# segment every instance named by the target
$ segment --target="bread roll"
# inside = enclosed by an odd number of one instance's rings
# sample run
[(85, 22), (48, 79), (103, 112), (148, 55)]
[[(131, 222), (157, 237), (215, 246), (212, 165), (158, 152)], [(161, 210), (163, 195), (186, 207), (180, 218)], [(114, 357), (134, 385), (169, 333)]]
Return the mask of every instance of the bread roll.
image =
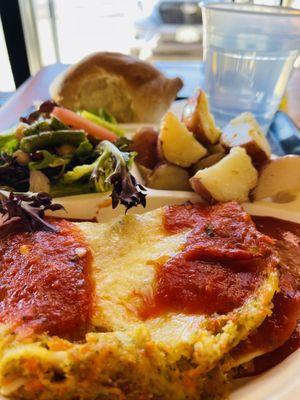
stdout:
[(50, 90), (53, 100), (65, 107), (75, 111), (83, 109), (94, 112), (103, 107), (109, 112), (120, 122), (158, 122), (174, 100), (178, 91), (182, 88), (183, 84), (180, 78), (168, 79), (152, 65), (129, 56), (117, 53), (99, 52), (88, 56), (78, 63), (68, 68), (66, 72), (52, 83)]

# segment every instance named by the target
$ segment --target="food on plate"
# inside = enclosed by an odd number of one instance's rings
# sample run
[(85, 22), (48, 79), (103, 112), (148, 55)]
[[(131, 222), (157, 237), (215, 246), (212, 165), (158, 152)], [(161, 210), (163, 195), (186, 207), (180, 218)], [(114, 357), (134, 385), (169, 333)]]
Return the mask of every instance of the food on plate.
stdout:
[(110, 132), (114, 132), (117, 136), (123, 136), (125, 135), (125, 131), (118, 126), (116, 120), (112, 115), (107, 113), (104, 109), (99, 109), (97, 115), (94, 114), (85, 110), (80, 111), (80, 115), (84, 118), (91, 121), (92, 122), (109, 130)]
[(213, 115), (210, 112), (208, 100), (206, 95), (204, 91), (200, 90), (195, 101), (193, 98), (191, 102), (195, 102), (194, 106), (191, 107), (189, 103), (187, 104), (188, 110), (183, 112), (183, 120), (189, 130), (194, 133), (200, 142), (204, 144), (215, 144), (219, 139), (221, 134), (221, 130), (216, 126)]
[[(190, 186), (207, 201), (236, 201), (259, 200), (266, 197), (277, 196), (275, 201), (286, 201), (291, 191), (299, 190), (298, 157), (285, 157), (274, 160), (270, 160), (271, 154), (270, 145), (254, 117), (251, 113), (243, 113), (231, 121), (221, 132), (215, 125), (211, 115), (205, 93), (201, 90), (196, 98), (189, 100), (183, 112), (183, 124), (171, 111), (167, 112), (162, 120), (158, 138), (155, 128), (144, 128), (135, 135), (133, 148), (140, 154), (137, 158), (140, 171), (146, 186), (163, 190), (177, 190), (178, 182), (186, 181), (187, 175), (191, 176)], [(204, 139), (199, 133), (200, 125), (211, 139)], [(290, 179), (287, 175), (288, 170), (293, 172)], [(182, 169), (171, 168), (169, 164), (180, 167)], [(190, 188), (184, 184), (187, 191)]]
[(53, 112), (52, 110), (52, 115), (63, 123), (72, 127), (76, 129), (82, 129), (86, 132), (92, 137), (99, 140), (108, 140), (112, 142), (116, 140), (118, 136), (114, 133), (101, 126), (92, 122), (88, 119), (81, 116), (77, 114), (72, 111), (62, 107), (54, 107)]
[(162, 163), (156, 165), (156, 167), (146, 175), (145, 180), (145, 185), (150, 188), (157, 189), (171, 190), (190, 191), (191, 187), (189, 183), (190, 175), (187, 170), (178, 166), (162, 162)]
[(136, 165), (141, 176), (145, 183), (145, 181), (149, 178), (147, 177), (151, 174), (152, 170), (136, 162)]
[(150, 64), (124, 54), (104, 52), (99, 52), (88, 56), (68, 69), (62, 76), (53, 83), (50, 89), (51, 95), (55, 102), (62, 106), (74, 111), (86, 110), (93, 113), (97, 112), (99, 108), (103, 108), (113, 115), (118, 122), (158, 122), (175, 98), (178, 91), (182, 88), (183, 84), (180, 78), (168, 79), (158, 70)]
[[(116, 136), (123, 133), (108, 113), (103, 113), (102, 118), (110, 119), (109, 125), (102, 126), (93, 121), (85, 117), (86, 113), (79, 115), (70, 110), (60, 107), (48, 100), (27, 117), (21, 119), (22, 123), (8, 133), (0, 134), (0, 188), (22, 192), (32, 191), (36, 192), (44, 191), (56, 197), (95, 192), (111, 192), (113, 208), (122, 203), (128, 209), (140, 204), (145, 205), (145, 190), (130, 172), (136, 153), (129, 150), (129, 142), (126, 138)], [(114, 131), (106, 129), (114, 126)]]
[(182, 167), (189, 167), (207, 154), (207, 151), (204, 146), (195, 139), (192, 133), (188, 130), (184, 124), (179, 121), (175, 114), (169, 111), (163, 118), (158, 139), (160, 148), (163, 158), (169, 162)]
[(224, 153), (213, 153), (203, 158), (193, 165), (193, 169), (194, 173), (201, 169), (207, 168), (212, 166), (225, 157), (226, 154)]
[(254, 200), (261, 200), (270, 197), (274, 197), (281, 193), (287, 193), (300, 190), (300, 156), (294, 155), (290, 155), (272, 160), (267, 164), (262, 167), (259, 173), (258, 183), (253, 192), (253, 196)]
[(210, 154), (221, 153), (225, 154), (226, 153), (226, 149), (224, 147), (221, 143), (216, 143), (218, 144), (206, 145), (206, 147), (207, 149)]
[(193, 189), (208, 201), (217, 201), (224, 202), (234, 200), (238, 202), (243, 202), (248, 200), (249, 192), (256, 186), (258, 173), (252, 164), (251, 159), (247, 154), (244, 148), (238, 147), (233, 147), (229, 154), (212, 166), (198, 171), (190, 180)]
[(257, 330), (250, 334), (246, 340), (242, 342), (231, 352), (224, 365), (225, 369), (236, 367), (236, 376), (241, 377), (255, 375), (261, 373), (277, 364), (300, 347), (300, 327), (299, 323), (300, 313), (300, 293), (299, 270), (300, 256), (299, 247), (300, 225), (292, 222), (280, 220), (275, 218), (256, 216), (252, 218), (259, 231), (269, 236), (275, 240), (275, 247), (278, 252), (280, 260), (279, 271), (280, 271), (279, 282), (279, 290), (275, 295), (273, 299), (273, 307), (271, 315), (267, 317)]
[(241, 114), (232, 120), (231, 120), (227, 126), (222, 129), (221, 143), (228, 149), (239, 146), (244, 147), (255, 165), (261, 164), (269, 160), (271, 155), (271, 151), (270, 146), (265, 136), (255, 118), (250, 112)]
[(158, 136), (158, 132), (155, 128), (151, 127), (146, 127), (142, 128), (136, 132), (132, 140), (133, 141), (129, 148), (137, 153), (135, 160), (141, 165), (152, 170), (159, 161), (157, 149)]
[(98, 398), (121, 399), (154, 398), (179, 400), (204, 398), (219, 399), (226, 393), (228, 379), (237, 372), (229, 369), (225, 362), (232, 355), (235, 348), (258, 330), (260, 325), (272, 315), (273, 300), (277, 294), (279, 278), (279, 255), (272, 239), (259, 232), (248, 214), (235, 202), (209, 206), (201, 204), (189, 204), (165, 207), (140, 215), (126, 215), (105, 224), (86, 222), (74, 223), (62, 220), (42, 220), (44, 207), (50, 207), (49, 198), (37, 197), (21, 198), (12, 194), (1, 204), (1, 214), (7, 214), (17, 200), (17, 210), (21, 205), (20, 220), (10, 219), (0, 229), (6, 236), (0, 240), (0, 283), (3, 288), (8, 280), (14, 291), (2, 291), (0, 344), (0, 393), (12, 399), (63, 399), (82, 398), (89, 400)]

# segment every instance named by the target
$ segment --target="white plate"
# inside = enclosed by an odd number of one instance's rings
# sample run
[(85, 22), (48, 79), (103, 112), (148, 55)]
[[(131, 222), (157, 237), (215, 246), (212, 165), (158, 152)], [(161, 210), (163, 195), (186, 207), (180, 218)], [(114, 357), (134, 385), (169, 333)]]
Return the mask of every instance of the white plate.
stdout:
[[(238, 382), (230, 397), (230, 400), (295, 400), (300, 399), (300, 349), (299, 349), (274, 368), (256, 377)], [(59, 211), (54, 214), (58, 216), (74, 219), (93, 219), (100, 222), (104, 222), (120, 215), (124, 214), (124, 207), (120, 206), (113, 210), (111, 207), (111, 200), (108, 194), (98, 194), (96, 193), (59, 198), (54, 200), (64, 206), (67, 212)], [(290, 203), (274, 203), (268, 200), (252, 203), (247, 203), (243, 204), (244, 209), (252, 215), (271, 216), (277, 218), (300, 223), (300, 193), (298, 193)], [(132, 213), (142, 213), (165, 205), (178, 204), (188, 201), (197, 202), (202, 200), (197, 194), (192, 192), (159, 190), (147, 189), (147, 205), (145, 209), (140, 206), (127, 212)], [(134, 131), (141, 127), (145, 127), (145, 124), (131, 124), (122, 126), (127, 130), (129, 136)], [(175, 113), (180, 116), (183, 102), (178, 102), (174, 108)], [(144, 183), (135, 165), (132, 172), (139, 182)]]

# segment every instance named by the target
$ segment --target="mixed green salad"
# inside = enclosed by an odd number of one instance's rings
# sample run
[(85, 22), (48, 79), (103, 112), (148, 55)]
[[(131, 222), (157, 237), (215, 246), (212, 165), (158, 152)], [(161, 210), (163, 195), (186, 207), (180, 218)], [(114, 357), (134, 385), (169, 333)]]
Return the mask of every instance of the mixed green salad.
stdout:
[(11, 131), (0, 134), (0, 188), (6, 190), (17, 192), (47, 192), (53, 197), (67, 196), (87, 193), (111, 191), (112, 203), (113, 207), (122, 204), (128, 209), (139, 204), (145, 205), (145, 189), (135, 180), (130, 171), (136, 153), (130, 150), (130, 141), (124, 137), (124, 133), (113, 117), (103, 110), (96, 113), (91, 113), (84, 110), (77, 113), (58, 106), (53, 101), (47, 101), (27, 117), (20, 119), (20, 124)]

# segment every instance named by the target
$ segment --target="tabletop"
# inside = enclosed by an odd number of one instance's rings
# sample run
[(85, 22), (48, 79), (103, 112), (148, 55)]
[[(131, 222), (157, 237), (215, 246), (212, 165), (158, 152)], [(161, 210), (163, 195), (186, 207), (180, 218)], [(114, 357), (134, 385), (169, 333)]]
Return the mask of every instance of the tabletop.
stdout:
[[(27, 113), (35, 102), (45, 100), (50, 97), (49, 91), (49, 87), (54, 78), (66, 69), (68, 65), (62, 64), (55, 64), (43, 68), (34, 76), (30, 78), (20, 86), (13, 96), (0, 108), (0, 132), (9, 128), (17, 122), (19, 117)], [(181, 77), (184, 83), (184, 89), (178, 94), (183, 98), (191, 95), (194, 88), (201, 85), (201, 77), (203, 77), (201, 71), (203, 64), (198, 61), (162, 61), (156, 63), (156, 66), (164, 72), (167, 76), (172, 77), (176, 75)], [(290, 80), (287, 91), (287, 104), (285, 110), (297, 125), (300, 126), (300, 67), (294, 71)]]

